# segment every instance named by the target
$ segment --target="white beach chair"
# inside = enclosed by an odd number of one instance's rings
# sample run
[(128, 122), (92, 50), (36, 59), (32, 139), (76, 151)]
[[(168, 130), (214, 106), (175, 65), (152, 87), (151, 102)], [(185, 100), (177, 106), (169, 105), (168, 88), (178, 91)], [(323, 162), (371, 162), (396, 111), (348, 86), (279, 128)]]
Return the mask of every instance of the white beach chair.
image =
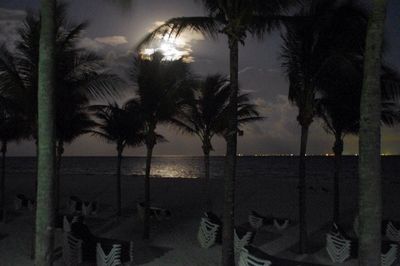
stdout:
[(257, 230), (262, 227), (264, 222), (264, 218), (259, 216), (255, 213), (251, 211), (248, 217), (248, 221), (252, 228), (256, 229)]
[(79, 198), (72, 196), (69, 199), (68, 204), (68, 208), (70, 213), (74, 213), (79, 212), (78, 209), (78, 205), (81, 204), (82, 204), (82, 202)]
[(381, 254), (381, 262), (382, 266), (389, 266), (393, 265), (394, 262), (397, 261), (398, 251), (398, 245), (394, 244), (391, 244), (390, 247), (389, 251), (385, 254)]
[(86, 216), (95, 215), (97, 214), (97, 202), (82, 202), (82, 215)]
[(269, 266), (272, 264), (271, 261), (265, 259), (261, 259), (254, 256), (250, 254), (246, 248), (242, 248), (240, 252), (240, 258), (239, 256), (238, 266)]
[(28, 210), (33, 211), (35, 210), (35, 204), (34, 200), (29, 199), (27, 205), (28, 203)]
[[(150, 210), (150, 217), (153, 217), (160, 221), (167, 219), (171, 217), (171, 213), (169, 210), (161, 208), (155, 207), (150, 207), (149, 212)], [(142, 221), (144, 220), (145, 212), (145, 208), (143, 204), (141, 203), (137, 203), (137, 210), (139, 217)]]
[(23, 203), (23, 199), (19, 197), (18, 196), (17, 194), (14, 199), (14, 206), (15, 210), (21, 210), (22, 208)]
[(279, 223), (281, 222), (277, 219), (275, 219), (274, 218), (273, 223), (276, 229), (277, 228), (279, 230), (283, 230), (287, 228), (289, 224), (290, 220), (289, 222), (289, 219), (287, 219), (283, 220), (283, 223)]
[(393, 224), (391, 221), (389, 221), (386, 227), (385, 234), (388, 239), (395, 242), (400, 242), (400, 229), (397, 229)]
[(66, 232), (71, 232), (71, 226), (72, 222), (70, 223), (65, 215), (63, 218), (63, 231)]
[(76, 238), (71, 235), (71, 234), (67, 232), (63, 235), (62, 256), (64, 264), (64, 265), (69, 266), (77, 266), (82, 263), (82, 240)]
[(97, 243), (96, 250), (96, 265), (99, 266), (113, 266), (122, 265), (121, 260), (121, 252), (122, 254), (121, 245), (119, 244), (114, 244), (110, 252), (106, 255), (103, 250), (100, 243)]
[(326, 249), (331, 259), (334, 263), (343, 263), (346, 259), (350, 257), (351, 245), (351, 241), (343, 238), (344, 237), (339, 236), (335, 236), (331, 234), (328, 233), (326, 236)]
[(249, 245), (253, 236), (253, 233), (251, 232), (250, 231), (245, 233), (242, 238), (239, 237), (235, 228), (234, 233), (234, 245), (235, 253), (241, 252), (241, 251), (245, 246)]
[(207, 218), (202, 217), (201, 220), (199, 228), (197, 237), (201, 247), (204, 248), (208, 248), (214, 245), (216, 242), (218, 231), (219, 229), (220, 231), (220, 225), (213, 223)]
[(65, 217), (64, 215), (63, 219), (63, 232), (71, 232), (71, 227), (72, 223), (77, 222), (78, 218), (78, 216), (74, 216), (71, 221), (70, 223), (66, 215)]

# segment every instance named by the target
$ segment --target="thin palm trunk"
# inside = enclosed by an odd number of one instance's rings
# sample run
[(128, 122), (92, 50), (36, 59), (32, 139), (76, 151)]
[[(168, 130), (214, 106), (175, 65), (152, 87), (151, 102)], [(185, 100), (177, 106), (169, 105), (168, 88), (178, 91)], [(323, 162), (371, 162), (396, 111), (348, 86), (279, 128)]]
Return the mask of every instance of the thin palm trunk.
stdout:
[(225, 179), (224, 181), (225, 185), (224, 200), (223, 223), (223, 230), (222, 261), (222, 266), (230, 266), (234, 265), (235, 258), (234, 257), (234, 211), (235, 189), (236, 165), (237, 139), (237, 106), (238, 84), (238, 63), (239, 49), (238, 40), (230, 35), (229, 39), (230, 55), (230, 80), (231, 88), (229, 117), (226, 152), (225, 167)]
[(207, 141), (203, 144), (203, 149), (204, 169), (204, 178), (205, 176), (204, 183), (203, 195), (204, 197), (204, 205), (205, 211), (212, 211), (212, 204), (210, 188), (210, 146)]
[(1, 149), (2, 157), (2, 162), (1, 181), (1, 219), (4, 224), (6, 221), (6, 213), (5, 194), (5, 188), (6, 168), (6, 158), (7, 146), (7, 142), (3, 140)]
[(306, 214), (307, 214), (306, 203), (306, 153), (308, 137), (309, 125), (301, 125), (301, 142), (300, 146), (299, 167), (299, 238), (299, 251), (302, 255), (307, 252), (307, 245), (308, 239), (307, 227)]
[(55, 164), (55, 100), (54, 86), (55, 46), (55, 40), (56, 26), (55, 19), (56, 1), (52, 0), (41, 0), (41, 23), (40, 38), (39, 61), (38, 92), (38, 172), (36, 219), (35, 260), (34, 264), (38, 266), (52, 265), (52, 257), (54, 237), (54, 194)]
[(117, 216), (121, 216), (122, 212), (122, 204), (121, 181), (121, 173), (122, 155), (122, 148), (120, 147), (118, 147), (117, 165), (117, 169), (116, 188), (116, 196), (117, 212)]
[(55, 207), (56, 217), (58, 216), (60, 208), (61, 188), (60, 189), (61, 178), (61, 174), (62, 156), (64, 152), (64, 145), (63, 141), (60, 140), (58, 143), (57, 148), (56, 166), (56, 170), (55, 189)]
[(338, 224), (340, 223), (340, 181), (341, 165), (343, 149), (343, 141), (341, 137), (341, 133), (335, 135), (335, 143), (333, 148), (334, 156), (335, 169), (334, 170), (334, 196), (333, 221)]
[(146, 167), (145, 174), (145, 189), (144, 187), (145, 195), (144, 203), (145, 211), (144, 224), (143, 235), (143, 239), (149, 239), (150, 235), (150, 176), (151, 166), (152, 156), (154, 145), (149, 144), (151, 145), (147, 145)]
[(373, 10), (370, 16), (366, 40), (366, 49), (364, 67), (364, 79), (363, 88), (361, 96), (360, 114), (359, 153), (359, 261), (359, 265), (366, 266), (381, 265), (381, 231), (382, 209), (381, 159), (380, 154), (381, 148), (380, 144), (381, 140), (380, 120), (381, 114), (381, 89), (380, 84), (382, 48), (386, 10), (387, 4), (385, 0), (373, 0)]

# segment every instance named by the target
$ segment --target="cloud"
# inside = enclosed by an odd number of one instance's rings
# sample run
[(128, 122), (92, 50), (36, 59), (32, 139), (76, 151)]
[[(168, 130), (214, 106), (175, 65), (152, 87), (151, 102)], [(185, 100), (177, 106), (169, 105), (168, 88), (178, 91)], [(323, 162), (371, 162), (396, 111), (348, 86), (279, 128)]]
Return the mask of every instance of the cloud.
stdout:
[(127, 44), (128, 42), (125, 36), (107, 36), (105, 37), (98, 37), (94, 39), (97, 42), (108, 45), (112, 46), (116, 46), (124, 44)]
[(16, 10), (0, 8), (0, 44), (5, 44), (8, 49), (14, 49), (15, 43), (19, 38), (17, 31), (17, 29), (22, 26), (22, 22), (26, 15), (26, 12), (21, 10)]
[(85, 37), (81, 39), (79, 45), (80, 47), (90, 49), (90, 50), (98, 52), (102, 50), (107, 50), (111, 47), (117, 47), (124, 44), (127, 44), (128, 42), (125, 36), (120, 36), (115, 35), (117, 36), (111, 36), (97, 37), (93, 38)]

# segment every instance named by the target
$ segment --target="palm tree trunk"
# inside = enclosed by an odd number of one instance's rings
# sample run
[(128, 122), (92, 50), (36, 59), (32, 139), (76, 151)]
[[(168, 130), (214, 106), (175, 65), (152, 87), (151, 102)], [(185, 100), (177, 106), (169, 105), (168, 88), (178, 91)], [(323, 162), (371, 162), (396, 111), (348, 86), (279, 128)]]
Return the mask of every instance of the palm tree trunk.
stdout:
[(121, 216), (122, 212), (122, 202), (121, 183), (121, 172), (122, 154), (122, 147), (119, 146), (117, 149), (118, 150), (117, 165), (117, 170), (116, 189), (116, 193), (117, 199), (116, 197), (117, 209), (117, 216)]
[(230, 266), (234, 265), (235, 258), (234, 257), (234, 211), (235, 189), (236, 165), (237, 139), (237, 106), (238, 84), (238, 64), (239, 48), (238, 41), (234, 36), (229, 36), (230, 58), (230, 82), (231, 88), (229, 117), (228, 126), (227, 143), (225, 165), (225, 179), (224, 181), (225, 185), (224, 200), (223, 223), (223, 228), (222, 263), (223, 266)]
[(205, 177), (204, 182), (204, 187), (203, 191), (204, 199), (204, 205), (205, 211), (212, 211), (212, 202), (210, 192), (210, 147), (209, 142), (205, 141), (203, 145), (203, 149), (204, 169), (204, 173)]
[(145, 211), (144, 224), (143, 235), (143, 239), (149, 239), (150, 235), (150, 178), (151, 166), (152, 156), (154, 145), (148, 143), (147, 148), (146, 164), (145, 177), (145, 189), (144, 187), (145, 195), (144, 203)]
[(3, 140), (1, 149), (2, 157), (2, 162), (1, 181), (1, 219), (4, 224), (6, 221), (6, 213), (5, 194), (5, 181), (6, 175), (5, 177), (6, 163), (6, 158), (7, 146), (7, 142)]
[(337, 224), (341, 223), (340, 222), (340, 182), (341, 164), (343, 149), (343, 141), (341, 137), (341, 133), (337, 134), (335, 134), (335, 141), (333, 149), (334, 154), (335, 158), (334, 157), (335, 162), (334, 177), (334, 200), (333, 217), (333, 221)]
[(381, 148), (380, 144), (381, 138), (380, 124), (381, 108), (381, 90), (380, 86), (381, 66), (382, 47), (384, 31), (384, 25), (387, 5), (386, 0), (373, 0), (373, 10), (369, 20), (366, 43), (366, 49), (364, 67), (364, 80), (361, 98), (360, 113), (359, 154), (359, 261), (359, 265), (366, 266), (381, 265), (381, 230), (382, 208), (381, 159), (380, 154)]
[(55, 39), (56, 25), (55, 20), (56, 0), (41, 0), (41, 23), (40, 38), (39, 61), (38, 92), (38, 176), (36, 208), (36, 214), (35, 265), (40, 266), (52, 265), (52, 257), (54, 237), (54, 200), (55, 158), (55, 111), (54, 88), (55, 48)]
[(61, 176), (60, 174), (62, 161), (62, 157), (64, 150), (64, 145), (63, 141), (60, 140), (58, 143), (57, 148), (56, 166), (56, 170), (55, 189), (55, 213), (56, 217), (58, 216), (60, 208), (60, 201), (61, 193), (60, 184)]
[(306, 205), (306, 152), (307, 145), (309, 125), (301, 125), (301, 140), (299, 162), (299, 251), (302, 255), (307, 252), (307, 246), (308, 238), (306, 216), (307, 212)]

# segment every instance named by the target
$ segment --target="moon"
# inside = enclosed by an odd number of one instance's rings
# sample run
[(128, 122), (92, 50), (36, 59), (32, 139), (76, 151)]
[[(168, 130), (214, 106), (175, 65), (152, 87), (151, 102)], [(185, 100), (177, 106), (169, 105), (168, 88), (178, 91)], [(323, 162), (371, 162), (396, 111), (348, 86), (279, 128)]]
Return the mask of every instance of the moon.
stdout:
[(174, 37), (166, 36), (160, 36), (155, 40), (148, 46), (140, 51), (140, 53), (144, 58), (149, 57), (156, 52), (161, 52), (164, 56), (164, 60), (171, 61), (178, 60), (182, 59), (185, 62), (193, 62), (193, 57), (191, 56), (192, 50), (188, 44), (187, 40), (181, 36)]

